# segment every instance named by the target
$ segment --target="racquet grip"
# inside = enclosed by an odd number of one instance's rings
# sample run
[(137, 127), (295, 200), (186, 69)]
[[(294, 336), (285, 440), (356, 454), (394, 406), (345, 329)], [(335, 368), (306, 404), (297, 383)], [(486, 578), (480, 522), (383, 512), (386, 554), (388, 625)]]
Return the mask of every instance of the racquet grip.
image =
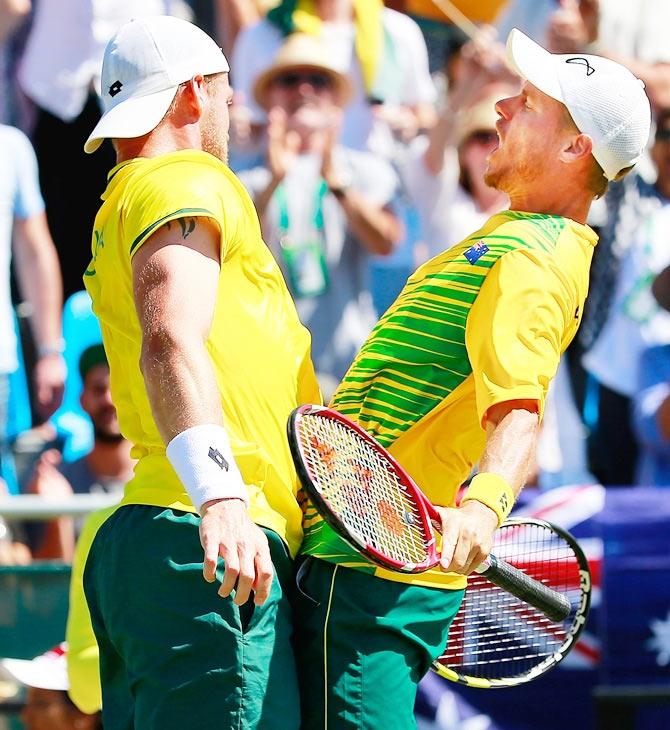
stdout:
[(484, 576), (492, 583), (541, 611), (551, 621), (560, 622), (566, 619), (571, 611), (570, 601), (563, 595), (532, 578), (522, 571), (493, 555), (489, 555), (488, 559), (477, 568), (476, 572)]

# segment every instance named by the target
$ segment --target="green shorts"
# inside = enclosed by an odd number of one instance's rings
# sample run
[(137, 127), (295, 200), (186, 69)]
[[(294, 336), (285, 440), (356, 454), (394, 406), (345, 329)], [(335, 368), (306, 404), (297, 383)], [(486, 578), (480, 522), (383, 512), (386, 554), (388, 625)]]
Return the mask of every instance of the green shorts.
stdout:
[(318, 559), (307, 558), (298, 571), (298, 591), (294, 621), (296, 628), (295, 640), (302, 709), (302, 730), (408, 730), (415, 727), (414, 706), (418, 682), (429, 671), (432, 661), (440, 655), (446, 645), (449, 626), (461, 603), (465, 591), (421, 587), (387, 580)]
[(203, 579), (203, 552), (199, 538), (197, 515), (159, 507), (130, 505), (119, 508), (101, 527), (93, 543), (85, 569), (84, 586), (99, 647), (105, 730), (220, 730), (250, 728), (293, 730), (299, 727), (299, 696), (291, 640), (292, 622), (287, 592), (292, 590), (293, 566), (284, 543), (274, 532), (266, 530), (276, 574), (269, 599), (259, 608), (249, 602), (239, 609), (230, 598), (224, 599), (217, 594), (223, 566), (221, 562), (218, 582), (210, 584)]

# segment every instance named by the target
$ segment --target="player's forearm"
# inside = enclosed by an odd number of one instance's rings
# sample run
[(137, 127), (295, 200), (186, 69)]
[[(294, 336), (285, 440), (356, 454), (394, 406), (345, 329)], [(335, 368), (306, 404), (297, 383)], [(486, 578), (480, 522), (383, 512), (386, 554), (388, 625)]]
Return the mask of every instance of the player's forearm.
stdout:
[(537, 413), (521, 408), (516, 408), (511, 410), (496, 423), (489, 422), (487, 429), (487, 437), (485, 449), (479, 467), (479, 472), (496, 474), (503, 478), (511, 488), (515, 496), (519, 494), (528, 476), (535, 452), (537, 437), (539, 430), (539, 418)]
[(223, 421), (221, 403), (214, 374), (205, 343), (196, 336), (191, 338), (178, 337), (168, 329), (157, 329), (150, 335), (144, 335), (141, 359), (141, 366), (153, 415), (159, 430), (166, 444), (178, 434), (196, 425), (205, 424), (222, 425)]

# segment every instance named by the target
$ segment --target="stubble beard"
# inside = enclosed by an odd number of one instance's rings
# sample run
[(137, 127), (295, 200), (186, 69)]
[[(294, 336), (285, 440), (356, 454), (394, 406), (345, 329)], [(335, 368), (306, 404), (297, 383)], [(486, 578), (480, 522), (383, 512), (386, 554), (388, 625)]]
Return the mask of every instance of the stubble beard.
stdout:
[(223, 136), (220, 131), (217, 124), (212, 115), (208, 115), (202, 124), (201, 133), (201, 142), (203, 151), (207, 152), (221, 161), (228, 166), (229, 154), (227, 136)]
[(485, 170), (483, 178), (486, 185), (497, 190), (504, 191), (504, 187), (505, 173), (504, 169), (491, 169), (490, 163)]

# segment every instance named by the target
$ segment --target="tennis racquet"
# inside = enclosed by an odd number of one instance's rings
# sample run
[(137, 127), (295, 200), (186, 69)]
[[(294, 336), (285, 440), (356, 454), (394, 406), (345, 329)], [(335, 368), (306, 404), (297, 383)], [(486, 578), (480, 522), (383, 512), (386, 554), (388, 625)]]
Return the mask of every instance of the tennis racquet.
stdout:
[[(373, 437), (356, 424), (334, 410), (319, 406), (306, 405), (293, 410), (288, 423), (288, 436), (291, 451), (302, 486), (324, 520), (345, 540), (375, 563), (385, 568), (406, 573), (422, 572), (438, 564), (439, 558), (433, 524), (441, 525), (438, 513), (404, 470)], [(475, 571), (490, 582), (541, 612), (546, 620), (556, 623), (565, 621), (573, 612), (573, 606), (567, 596), (492, 554)]]
[(567, 598), (572, 606), (569, 615), (562, 621), (550, 621), (542, 612), (498, 587), (483, 575), (471, 574), (462, 604), (449, 629), (449, 639), (443, 655), (432, 664), (435, 672), (452, 681), (478, 688), (499, 688), (516, 686), (534, 679), (562, 661), (575, 645), (587, 618), (590, 603), (591, 583), (588, 563), (580, 547), (569, 533), (544, 521), (528, 518), (511, 518), (495, 532), (493, 549), (498, 556)]

